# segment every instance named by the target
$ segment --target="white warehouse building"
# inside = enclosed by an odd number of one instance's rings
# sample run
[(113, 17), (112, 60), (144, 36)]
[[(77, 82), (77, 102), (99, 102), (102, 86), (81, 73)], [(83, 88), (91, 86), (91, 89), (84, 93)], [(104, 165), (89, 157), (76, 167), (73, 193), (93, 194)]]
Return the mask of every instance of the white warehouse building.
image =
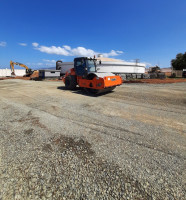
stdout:
[[(105, 58), (101, 56), (103, 55), (98, 55), (97, 60), (97, 71), (100, 72), (110, 72), (115, 74), (128, 75), (140, 75), (145, 74), (145, 71), (146, 65), (142, 63), (128, 62), (116, 59), (110, 58)], [(67, 62), (57, 61), (56, 64), (56, 70), (61, 70), (61, 74), (65, 74), (67, 70), (68, 70), (74, 67), (74, 62)]]

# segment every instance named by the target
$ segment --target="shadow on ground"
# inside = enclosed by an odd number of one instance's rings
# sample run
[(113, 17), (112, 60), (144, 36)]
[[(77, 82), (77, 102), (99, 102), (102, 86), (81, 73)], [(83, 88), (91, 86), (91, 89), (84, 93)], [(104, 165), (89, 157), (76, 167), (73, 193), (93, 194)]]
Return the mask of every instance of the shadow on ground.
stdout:
[(97, 97), (108, 94), (108, 93), (112, 93), (113, 91), (106, 92), (98, 94), (93, 94), (89, 92), (82, 88), (78, 87), (77, 87), (73, 90), (69, 90), (64, 87), (66, 86), (59, 86), (61, 87), (57, 87), (57, 89), (62, 90), (66, 91), (64, 90), (71, 91), (73, 93), (74, 93), (86, 96), (93, 97)]

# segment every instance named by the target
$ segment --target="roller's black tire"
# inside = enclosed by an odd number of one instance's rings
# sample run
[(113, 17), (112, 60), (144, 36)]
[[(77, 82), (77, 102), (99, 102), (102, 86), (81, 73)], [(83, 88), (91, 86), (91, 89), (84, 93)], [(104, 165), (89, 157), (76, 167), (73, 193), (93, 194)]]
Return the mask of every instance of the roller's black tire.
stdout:
[(70, 75), (66, 77), (65, 80), (65, 88), (70, 90), (74, 90), (76, 87), (77, 83), (76, 76)]
[(116, 88), (116, 86), (112, 86), (114, 87), (111, 87), (103, 89), (98, 90), (96, 89), (89, 88), (85, 88), (85, 90), (88, 94), (97, 95), (105, 93), (109, 93), (110, 92)]

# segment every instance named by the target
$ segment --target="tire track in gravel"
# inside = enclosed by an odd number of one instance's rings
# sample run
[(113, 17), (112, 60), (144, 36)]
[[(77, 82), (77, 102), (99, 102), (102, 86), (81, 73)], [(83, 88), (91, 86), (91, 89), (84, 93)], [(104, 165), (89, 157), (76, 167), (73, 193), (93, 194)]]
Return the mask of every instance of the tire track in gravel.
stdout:
[[(72, 119), (65, 116), (63, 117), (59, 115), (52, 113), (51, 113), (48, 109), (48, 105), (52, 106), (50, 107), (54, 106), (60, 110), (61, 108), (55, 105), (51, 103), (45, 102), (43, 100), (39, 100), (37, 99), (39, 98), (34, 98), (31, 96), (23, 94), (19, 92), (16, 93), (20, 93), (23, 96), (28, 97), (26, 98), (33, 99), (36, 103), (37, 101), (37, 106), (39, 107), (39, 108), (32, 106), (34, 105), (29, 105), (31, 109), (35, 109), (40, 110), (44, 112), (47, 110), (50, 112), (47, 112), (48, 113), (56, 117), (60, 117), (61, 119), (72, 120)], [(85, 117), (85, 124), (90, 124), (99, 126), (103, 126), (101, 125), (104, 124), (104, 127), (109, 128), (115, 130), (122, 131), (136, 135), (142, 136), (142, 134), (132, 131), (119, 127), (115, 126), (113, 128), (113, 124), (106, 123), (103, 121), (97, 120), (96, 118), (92, 118), (94, 122), (90, 122), (88, 119), (88, 116), (82, 113), (81, 112), (81, 116)], [(77, 114), (77, 113), (65, 108), (63, 108), (63, 112), (65, 109), (67, 112), (71, 112), (75, 117)], [(80, 120), (77, 119), (79, 118), (72, 117), (74, 122), (83, 122)], [(45, 103), (47, 103), (47, 106), (45, 108), (41, 109), (41, 107)], [(40, 106), (38, 106), (38, 100), (42, 105)], [(28, 106), (27, 104), (26, 106)]]
[[(95, 125), (99, 125), (98, 124), (101, 126), (103, 124), (106, 126), (104, 127), (108, 126), (108, 128), (114, 129), (115, 131), (115, 129), (119, 131), (124, 131), (128, 133), (135, 134), (133, 135), (138, 135), (142, 136), (142, 134), (131, 131), (120, 127), (114, 126), (116, 127), (112, 127), (113, 125), (114, 124), (110, 125), (112, 124), (107, 124), (103, 121), (99, 121), (94, 118), (92, 119), (95, 121), (97, 121), (97, 123), (95, 123)], [(40, 101), (42, 106), (44, 102), (45, 103), (52, 106), (52, 105), (54, 105), (47, 101), (45, 102), (42, 100), (37, 99), (39, 98), (34, 98), (31, 96), (27, 94), (27, 95), (21, 93), (17, 91), (15, 91), (21, 95), (23, 95), (29, 99), (33, 99), (36, 102)], [(81, 123), (81, 120), (78, 120), (75, 116), (78, 114), (74, 112), (65, 108), (63, 108), (63, 110), (67, 110), (69, 113), (69, 111), (74, 115), (73, 120), (74, 121), (78, 121), (76, 122), (80, 121)], [(85, 115), (82, 113), (81, 112), (81, 116), (84, 116), (85, 118), (85, 123), (91, 123), (87, 119), (87, 115)], [(148, 108), (151, 109), (158, 110), (168, 112), (167, 110), (158, 109), (145, 106), (143, 106)], [(71, 120), (71, 119), (66, 117), (62, 117), (58, 115), (54, 115), (57, 117), (60, 117), (64, 119), (68, 119)], [(62, 108), (58, 107), (58, 103), (56, 107), (56, 104), (55, 107), (59, 108), (59, 110)], [(140, 107), (140, 105), (132, 104), (133, 105)], [(44, 110), (43, 108), (42, 111), (43, 111), (47, 110), (47, 106)], [(130, 103), (128, 102), (126, 103), (130, 105)], [(94, 123), (91, 122), (92, 124), (94, 125)], [(182, 114), (184, 113), (179, 113)], [(117, 94), (116, 96), (118, 96)], [(172, 110), (171, 112), (173, 112)]]
[[(78, 120), (77, 118), (71, 117), (74, 119), (66, 118), (68, 117), (63, 117), (59, 115), (47, 111), (48, 105), (44, 108), (43, 109), (34, 107), (35, 106), (29, 107), (27, 104), (26, 106), (30, 108), (32, 109), (30, 110), (37, 110), (51, 115), (58, 118), (69, 121), (69, 122), (74, 123), (87, 129), (88, 128), (95, 131), (105, 135), (109, 135), (120, 140), (126, 141), (130, 143), (132, 143), (138, 146), (152, 150), (152, 151), (164, 153), (166, 155), (174, 156), (175, 157), (179, 159), (183, 159), (186, 160), (186, 158), (184, 158), (178, 154), (171, 152), (169, 152), (162, 148), (162, 149), (155, 147), (155, 148), (152, 146), (147, 144), (136, 142), (135, 143), (136, 138), (133, 140), (129, 139), (125, 137), (122, 137), (120, 132), (116, 135), (117, 134), (112, 134), (110, 133), (114, 131), (113, 130), (121, 131), (138, 136), (143, 136), (142, 134), (131, 131), (120, 127), (117, 127), (99, 120), (99, 121), (94, 118), (93, 119), (94, 122), (89, 122), (91, 121), (87, 120), (89, 118), (85, 115), (84, 114), (85, 120), (86, 121)], [(108, 130), (106, 131), (99, 130), (103, 128)], [(38, 99), (32, 98), (32, 99), (39, 101), (38, 100)], [(28, 95), (23, 95), (30, 98)], [(70, 112), (74, 114), (77, 114), (71, 111)], [(43, 100), (41, 104), (42, 106), (43, 104)], [(68, 111), (69, 113), (69, 110), (65, 109)], [(93, 127), (96, 126), (98, 127)]]
[[(176, 107), (167, 109), (166, 110), (163, 106), (159, 105), (155, 105), (147, 106), (147, 104), (144, 105), (142, 102), (139, 104), (136, 102), (136, 98), (130, 99), (131, 100), (127, 99), (124, 99), (124, 96), (123, 96), (119, 94), (115, 95), (117, 96), (108, 96), (110, 95), (103, 97), (109, 100), (111, 100), (115, 102), (121, 103), (122, 104), (124, 102), (129, 105), (135, 106), (138, 107), (148, 108), (149, 109), (162, 111), (172, 113), (176, 113), (184, 115), (186, 114), (186, 111), (182, 109), (182, 110), (179, 108), (174, 108)], [(160, 108), (157, 107), (162, 107)], [(169, 109), (174, 109), (172, 110)]]
[[(102, 171), (105, 173), (108, 173), (110, 176), (116, 173), (120, 178), (121, 179), (123, 179), (126, 184), (130, 184), (129, 185), (128, 187), (135, 188), (135, 191), (134, 196), (136, 195), (135, 193), (139, 193), (139, 196), (143, 199), (151, 199), (151, 194), (145, 190), (144, 186), (138, 181), (133, 178), (132, 175), (129, 176), (122, 171), (120, 170), (119, 172), (119, 166), (115, 164), (107, 162), (102, 163), (102, 162), (101, 158), (95, 157), (94, 159), (97, 161), (90, 159), (90, 163), (89, 167), (92, 165), (102, 170), (101, 172), (98, 171), (97, 174), (98, 176), (99, 172), (101, 176)], [(27, 175), (21, 176), (24, 174), (24, 170), (22, 168), (22, 164), (24, 164), (24, 163), (21, 159), (17, 158), (17, 163), (14, 163), (14, 168), (16, 169), (12, 178), (13, 179), (15, 179), (14, 183), (20, 184), (18, 180), (20, 180), (24, 179), (24, 183), (28, 178), (30, 182), (31, 180), (31, 176)], [(19, 103), (12, 103), (5, 99), (6, 103), (6, 105), (11, 105), (9, 107), (10, 109), (12, 105), (14, 108), (17, 108), (17, 105), (22, 105)], [(26, 182), (28, 189), (34, 191), (34, 188), (30, 188), (29, 186), (29, 182)], [(36, 156), (33, 161), (31, 162), (36, 164), (37, 158)], [(5, 163), (8, 164), (10, 167), (12, 162), (12, 161)], [(46, 114), (51, 115), (53, 114), (46, 112), (45, 111)], [(21, 118), (22, 119), (17, 121), (21, 123), (23, 119)], [(27, 173), (28, 175), (29, 169), (28, 171), (29, 167), (27, 167)], [(19, 172), (21, 172), (18, 177), (17, 175), (19, 170)], [(29, 111), (28, 115), (31, 115), (31, 112)], [(68, 149), (68, 145), (64, 147)], [(40, 111), (39, 109), (35, 109), (35, 110)], [(15, 122), (13, 121), (9, 120), (11, 121), (9, 122)], [(121, 187), (125, 187), (125, 185)], [(26, 106), (29, 108), (31, 107)], [(26, 119), (25, 119), (26, 121), (28, 120)], [(9, 179), (5, 180), (8, 181), (8, 180)], [(71, 143), (70, 146), (72, 145)], [(30, 163), (25, 163), (28, 164)], [(109, 170), (106, 169), (108, 168)]]
[[(154, 147), (147, 144), (139, 143), (131, 140), (127, 138), (121, 137), (120, 135), (118, 136), (119, 135), (110, 134), (111, 131), (110, 130), (108, 131), (102, 131), (98, 128), (94, 128), (86, 126), (86, 123), (83, 123), (85, 124), (74, 122), (80, 125), (85, 127), (86, 128), (90, 128), (90, 129), (95, 131), (98, 132), (103, 133), (101, 134), (109, 135), (116, 138), (120, 140), (127, 141), (130, 143), (132, 143), (139, 146), (149, 149), (154, 151), (164, 153), (162, 154), (173, 156), (177, 158), (186, 160), (186, 158), (184, 158), (178, 154), (174, 154), (176, 153), (166, 151), (165, 149), (155, 148)], [(108, 126), (107, 126), (96, 124), (97, 126), (105, 128), (108, 128)], [(91, 125), (96, 125), (92, 123)], [(128, 134), (128, 131), (124, 131), (127, 132)]]
[[(37, 99), (27, 95), (28, 99), (32, 98), (34, 102), (34, 103), (31, 104), (26, 101), (25, 103), (24, 101), (24, 106), (26, 106), (26, 110), (33, 110), (33, 115), (37, 115), (38, 112), (42, 112), (44, 116), (45, 115), (52, 119), (57, 118), (59, 118), (61, 121), (64, 120), (72, 124), (75, 124), (86, 129), (94, 130), (93, 131), (93, 133), (90, 132), (92, 135), (96, 133), (101, 135), (105, 135), (112, 134), (110, 139), (108, 140), (112, 140), (112, 137), (122, 141), (131, 140), (128, 138), (123, 138), (125, 137), (120, 138), (120, 133), (122, 132), (126, 133), (131, 136), (130, 137), (134, 136), (139, 137), (139, 138), (143, 136), (140, 131), (139, 136), (135, 131), (131, 131), (134, 133), (127, 132), (127, 129), (122, 130), (118, 129), (116, 129), (112, 126), (117, 126), (112, 124), (111, 124), (102, 120), (101, 121), (91, 117), (91, 121), (87, 119), (92, 115), (87, 115), (84, 113), (79, 113), (83, 117), (82, 118), (78, 120), (79, 115), (78, 110), (77, 113), (71, 109), (65, 109), (63, 108), (65, 118), (59, 114), (57, 109), (61, 110), (62, 108), (58, 106), (57, 102), (51, 102), (50, 104), (50, 96), (47, 101), (43, 101), (42, 98)], [(156, 197), (158, 200), (158, 196), (161, 195), (161, 191), (166, 192), (163, 194), (167, 195), (166, 194), (170, 193), (169, 197), (176, 197), (180, 198), (178, 196), (170, 196), (173, 195), (174, 194), (173, 189), (178, 189), (178, 186), (172, 187), (173, 184), (171, 184), (168, 186), (165, 184), (173, 183), (175, 183), (170, 181), (166, 182), (166, 181), (161, 184), (160, 185), (160, 189), (161, 187), (165, 188), (159, 191), (155, 189), (153, 189), (153, 184), (152, 187), (152, 191), (153, 191), (157, 192)], [(19, 109), (21, 108), (21, 103), (22, 102), (17, 99), (18, 102), (12, 103), (12, 106), (14, 106)], [(134, 144), (137, 145), (137, 146), (144, 145), (140, 147), (151, 150), (156, 150), (143, 146), (146, 145), (144, 141), (143, 140), (143, 144), (139, 143), (140, 145)], [(7, 104), (8, 102), (10, 106), (12, 100), (7, 99)], [(178, 183), (180, 176), (177, 179), (175, 175), (174, 178), (176, 178), (175, 182)], [(133, 140), (131, 141), (133, 142), (127, 141), (128, 142), (133, 143), (133, 144), (137, 141)], [(174, 169), (174, 167), (170, 167), (171, 173)], [(157, 155), (162, 156), (162, 152), (160, 151), (156, 151), (161, 153)], [(166, 160), (166, 154), (164, 151), (163, 155)], [(68, 116), (65, 116), (66, 112), (70, 112)], [(52, 106), (55, 106), (56, 111), (53, 110)], [(154, 184), (154, 188), (160, 183), (156, 183), (158, 184)], [(36, 108), (35, 106), (35, 102), (38, 104)], [(157, 157), (159, 162), (162, 160)], [(100, 97), (104, 100), (105, 97)], [(23, 96), (22, 92), (19, 94)], [(168, 165), (164, 166), (168, 168)], [(160, 164), (156, 166), (161, 166)], [(136, 164), (134, 163), (133, 167)], [(42, 116), (41, 114), (41, 118), (42, 120)], [(111, 132), (115, 132), (114, 134)], [(161, 175), (157, 177), (161, 177)], [(150, 194), (154, 194), (153, 192)], [(172, 177), (167, 176), (170, 178)], [(176, 161), (176, 159), (173, 160)], [(162, 171), (159, 172), (162, 173)], [(175, 157), (178, 158), (180, 157)], [(146, 178), (148, 177), (147, 175)]]
[[(136, 189), (140, 191), (141, 193), (142, 194), (150, 199), (152, 194), (154, 193), (152, 192), (153, 193), (149, 192), (146, 192), (143, 185), (138, 181), (131, 176), (133, 175), (130, 175), (130, 177), (125, 176), (125, 179), (129, 181), (130, 184), (136, 183), (135, 184)], [(101, 132), (99, 129), (95, 129), (96, 132), (100, 132), (101, 133), (106, 134), (105, 132)], [(56, 116), (52, 114), (45, 111), (45, 113), (51, 115)], [(83, 123), (78, 124), (82, 126)], [(41, 110), (37, 109), (35, 109), (39, 111)], [(40, 111), (44, 112), (43, 110)], [(112, 135), (111, 135), (112, 137), (114, 136)], [(117, 138), (120, 139), (122, 138)], [(64, 119), (63, 117), (62, 119)], [(15, 107), (15, 104), (14, 105)], [(58, 119), (58, 116), (57, 117)]]

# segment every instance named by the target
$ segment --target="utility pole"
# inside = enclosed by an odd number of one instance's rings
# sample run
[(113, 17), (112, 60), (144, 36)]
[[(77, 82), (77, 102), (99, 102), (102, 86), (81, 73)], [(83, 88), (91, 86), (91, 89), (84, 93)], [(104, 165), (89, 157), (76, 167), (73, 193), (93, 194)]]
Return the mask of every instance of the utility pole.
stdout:
[(134, 59), (136, 63), (136, 67), (137, 66), (140, 60), (141, 59)]

